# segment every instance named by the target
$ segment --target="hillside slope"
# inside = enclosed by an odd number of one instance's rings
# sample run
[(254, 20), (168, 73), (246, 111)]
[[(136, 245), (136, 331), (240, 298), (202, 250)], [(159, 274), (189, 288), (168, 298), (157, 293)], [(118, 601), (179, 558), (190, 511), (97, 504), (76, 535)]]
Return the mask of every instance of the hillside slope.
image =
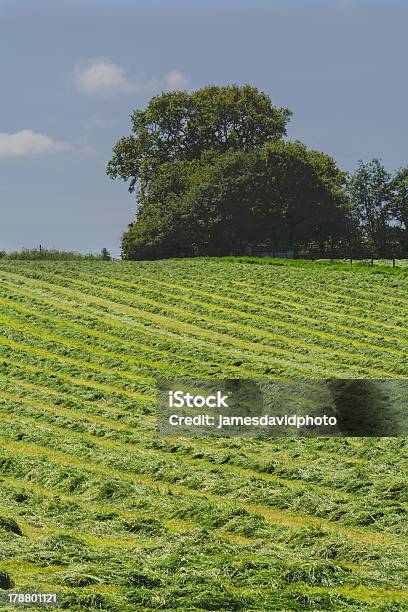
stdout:
[(16, 590), (59, 591), (64, 608), (122, 610), (408, 610), (407, 534), (408, 530), (408, 445), (405, 439), (207, 439), (160, 438), (155, 431), (155, 378), (219, 377), (408, 378), (408, 276), (309, 265), (253, 265), (237, 261), (174, 261), (125, 263), (95, 262), (0, 262), (0, 587), (7, 588), (10, 578)]

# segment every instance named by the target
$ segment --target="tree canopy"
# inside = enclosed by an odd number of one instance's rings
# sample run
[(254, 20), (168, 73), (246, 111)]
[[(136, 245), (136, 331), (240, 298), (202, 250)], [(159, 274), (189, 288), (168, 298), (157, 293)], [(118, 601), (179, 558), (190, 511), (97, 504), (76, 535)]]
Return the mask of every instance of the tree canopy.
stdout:
[(360, 248), (367, 251), (373, 256), (389, 257), (397, 255), (405, 257), (408, 249), (408, 168), (401, 168), (393, 175), (386, 170), (381, 160), (375, 158), (367, 163), (359, 162), (357, 169), (351, 176), (348, 182), (346, 191), (349, 201), (356, 228), (356, 234), (359, 238)]
[(144, 110), (134, 110), (131, 116), (131, 134), (120, 139), (115, 146), (107, 170), (108, 176), (128, 181), (129, 191), (136, 193), (137, 209), (136, 220), (130, 224), (122, 239), (122, 255), (129, 259), (212, 254), (248, 253), (260, 247), (274, 251), (317, 248), (325, 252), (367, 252), (384, 256), (408, 249), (408, 168), (402, 168), (392, 177), (377, 158), (366, 164), (360, 162), (356, 172), (348, 177), (328, 154), (307, 149), (303, 144), (284, 140), (291, 110), (274, 106), (270, 98), (250, 85), (217, 87), (212, 85), (193, 92), (173, 91), (153, 97)]
[(143, 192), (148, 189), (157, 169), (166, 162), (199, 160), (204, 152), (209, 150), (221, 153), (231, 150), (246, 150), (279, 140), (286, 134), (286, 125), (291, 113), (288, 109), (275, 107), (267, 95), (248, 85), (242, 87), (232, 85), (223, 87), (207, 86), (190, 94), (183, 91), (168, 92), (152, 98), (146, 109), (134, 111), (131, 116), (132, 134), (119, 140), (113, 150), (114, 154), (108, 165), (108, 176), (128, 181), (131, 193), (138, 186)]
[(385, 169), (379, 159), (374, 159), (366, 164), (360, 161), (357, 169), (348, 183), (348, 191), (351, 203), (362, 238), (370, 248), (381, 254), (385, 252), (388, 238), (388, 228), (392, 213), (390, 201), (391, 189), (391, 176)]
[(319, 242), (336, 241), (345, 227), (347, 214), (345, 202), (339, 199), (339, 189), (345, 178), (328, 156), (308, 150), (299, 143), (276, 142), (257, 149), (242, 151), (231, 150), (221, 155), (214, 155), (202, 160), (167, 162), (158, 169), (148, 193), (142, 196), (137, 219), (123, 237), (123, 252), (128, 259), (138, 259), (177, 256), (238, 254), (248, 252), (255, 244), (264, 244), (275, 250), (294, 244), (306, 244), (312, 240)]

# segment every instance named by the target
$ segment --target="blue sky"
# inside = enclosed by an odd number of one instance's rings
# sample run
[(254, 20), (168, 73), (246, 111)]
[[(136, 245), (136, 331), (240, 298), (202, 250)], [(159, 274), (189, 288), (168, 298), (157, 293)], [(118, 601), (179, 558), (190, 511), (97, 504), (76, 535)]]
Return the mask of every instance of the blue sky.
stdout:
[(183, 0), (96, 0), (0, 0), (0, 249), (10, 250), (39, 245), (84, 252), (100, 250), (104, 246), (118, 255), (121, 233), (134, 216), (135, 204), (124, 183), (106, 178), (105, 169), (115, 142), (130, 131), (129, 116), (133, 108), (142, 108), (153, 94), (173, 88), (195, 89), (208, 84), (249, 83), (268, 93), (276, 105), (289, 107), (293, 112), (287, 136), (333, 155), (343, 169), (352, 170), (359, 159), (381, 157), (389, 170), (408, 164), (408, 69), (408, 2), (393, 0)]

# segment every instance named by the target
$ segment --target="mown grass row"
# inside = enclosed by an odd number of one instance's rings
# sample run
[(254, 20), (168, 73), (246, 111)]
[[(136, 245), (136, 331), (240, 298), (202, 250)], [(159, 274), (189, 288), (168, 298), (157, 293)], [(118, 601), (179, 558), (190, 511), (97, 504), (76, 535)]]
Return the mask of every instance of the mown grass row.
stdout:
[[(167, 456), (170, 464), (175, 461), (184, 466), (195, 465), (214, 471), (221, 471), (227, 474), (237, 474), (247, 478), (253, 478), (281, 485), (297, 490), (311, 491), (326, 496), (343, 499), (357, 499), (361, 496), (366, 497), (373, 490), (380, 496), (378, 503), (383, 504), (384, 500), (397, 501), (405, 505), (408, 500), (406, 492), (398, 487), (398, 482), (386, 477), (387, 470), (383, 470), (382, 488), (369, 481), (377, 468), (374, 464), (370, 471), (367, 465), (363, 474), (365, 480), (362, 482), (361, 468), (352, 470), (347, 466), (348, 459), (343, 460), (341, 479), (333, 473), (342, 457), (332, 456), (334, 466), (325, 463), (325, 470), (322, 470), (320, 456), (316, 464), (310, 459), (308, 464), (291, 457), (290, 467), (281, 465), (274, 453), (274, 459), (263, 462), (259, 460), (259, 452), (252, 452), (245, 449), (245, 454), (220, 453), (209, 445), (196, 445), (193, 440), (189, 446), (157, 442), (154, 430), (143, 427), (140, 423), (136, 431), (128, 434), (129, 426), (125, 423), (91, 414), (89, 410), (65, 408), (55, 404), (50, 404), (48, 398), (34, 399), (32, 393), (29, 400), (10, 392), (0, 390), (0, 399), (4, 412), (16, 413), (20, 416), (28, 415), (34, 417), (35, 421), (55, 423), (60, 427), (77, 432), (83, 432), (85, 438), (89, 433), (101, 444), (106, 444), (105, 438), (110, 446), (114, 440), (118, 449), (143, 454), (155, 449), (155, 456), (160, 458)], [(336, 479), (336, 490), (330, 487), (333, 483)], [(357, 482), (361, 483), (360, 488), (356, 490)]]
[[(404, 354), (403, 349), (406, 345), (404, 338), (404, 329), (393, 326), (399, 332), (401, 337), (382, 336), (382, 340), (397, 344), (397, 348), (390, 346), (372, 345), (367, 342), (339, 336), (343, 343), (348, 343), (348, 350), (331, 346), (335, 341), (336, 335), (307, 327), (300, 328), (292, 322), (280, 321), (278, 325), (286, 327), (285, 333), (289, 327), (299, 334), (308, 332), (315, 344), (311, 344), (304, 338), (293, 338), (287, 333), (283, 334), (269, 331), (265, 327), (259, 328), (240, 324), (230, 320), (226, 321), (216, 318), (214, 325), (210, 322), (209, 326), (213, 330), (213, 338), (224, 342), (228, 339), (241, 349), (255, 350), (253, 341), (263, 341), (263, 352), (272, 353), (286, 357), (292, 353), (285, 348), (281, 347), (279, 343), (293, 345), (297, 351), (299, 359), (306, 361), (311, 357), (314, 364), (323, 364), (326, 357), (316, 358), (315, 353), (320, 353), (326, 356), (332, 356), (341, 362), (347, 358), (351, 362), (358, 362), (360, 365), (349, 363), (342, 364), (342, 368), (350, 369), (369, 376), (392, 375), (397, 376), (405, 371), (406, 365), (402, 363)], [(143, 300), (143, 317), (148, 311), (152, 321), (162, 326), (166, 325), (157, 313), (159, 309), (159, 302), (140, 297), (140, 287), (136, 299), (133, 295), (130, 299), (122, 295), (126, 292), (115, 292), (121, 294), (120, 308), (129, 308), (129, 303), (138, 304)], [(180, 322), (178, 328), (188, 333), (209, 336), (199, 325), (180, 328)], [(177, 312), (180, 316), (180, 308), (172, 306), (170, 323), (177, 329), (177, 323), (181, 317), (174, 319), (173, 313)], [(252, 339), (252, 344), (239, 341), (240, 334), (244, 328), (247, 337)], [(373, 368), (361, 365), (374, 363), (385, 363), (389, 369), (382, 367)], [(188, 314), (190, 320), (194, 317), (194, 313), (185, 308), (182, 312), (184, 317)], [(93, 283), (86, 283), (85, 291), (89, 290), (89, 286), (96, 287), (96, 292), (101, 290)], [(210, 317), (200, 312), (200, 320), (209, 321)], [(112, 299), (111, 307), (114, 308), (118, 302), (116, 294)], [(266, 339), (274, 340), (274, 346), (269, 346)], [(101, 287), (106, 291), (111, 292), (116, 290), (108, 287)], [(206, 307), (204, 302), (200, 305), (204, 311)], [(313, 334), (317, 335), (318, 342), (313, 338)], [(157, 311), (150, 313), (149, 307)], [(236, 331), (235, 335), (231, 336), (231, 331)], [(100, 301), (104, 298), (92, 298)], [(242, 317), (242, 311), (237, 312)], [(227, 325), (228, 331), (223, 328)], [(95, 296), (95, 291), (90, 296)], [(362, 323), (366, 320), (361, 318)], [(393, 371), (398, 370), (394, 375)]]
[[(265, 338), (273, 340), (276, 347), (285, 339), (286, 344), (292, 344), (296, 347), (298, 351), (307, 350), (310, 352), (310, 345), (304, 339), (300, 340), (293, 338), (287, 333), (283, 336), (275, 332), (270, 332), (267, 325), (268, 321), (264, 316), (262, 322), (263, 325), (260, 330), (253, 326), (247, 324), (243, 325), (235, 321), (231, 321), (231, 313), (236, 315), (236, 319), (241, 320), (244, 313), (241, 311), (233, 311), (224, 307), (217, 307), (224, 312), (229, 312), (229, 318), (226, 320), (204, 314), (205, 310), (212, 305), (208, 302), (202, 302), (194, 301), (189, 298), (183, 298), (186, 300), (201, 307), (200, 314), (201, 320), (206, 321), (210, 328), (213, 322), (219, 327), (224, 327), (231, 331), (245, 331), (245, 337), (253, 337), (255, 340), (257, 335), (262, 338), (264, 345), (264, 349), (268, 351), (272, 349), (265, 343)], [(125, 295), (125, 292), (97, 285), (84, 281), (76, 280), (74, 281), (87, 289), (92, 289), (112, 293), (119, 299), (121, 299), (120, 303), (134, 303), (138, 304), (141, 300), (145, 311), (150, 305), (158, 310), (159, 302), (143, 296), (143, 287), (139, 284), (133, 286), (137, 291), (137, 299), (133, 295), (130, 301)], [(194, 311), (190, 311), (183, 304), (183, 309), (169, 305), (165, 307), (173, 313), (178, 314), (182, 320), (194, 317)], [(315, 342), (311, 349), (315, 351), (327, 354), (332, 353), (340, 358), (345, 356), (346, 353), (340, 349), (333, 350)], [(305, 328), (297, 329), (293, 321), (289, 325), (287, 322), (272, 320), (272, 324), (284, 326), (286, 332), (288, 327), (294, 332), (299, 331), (304, 334), (306, 330)], [(369, 358), (371, 355), (359, 355), (355, 356), (349, 355), (350, 360), (354, 359), (361, 360)], [(320, 342), (325, 337), (325, 333), (318, 333)], [(282, 354), (287, 355), (288, 351), (283, 348), (279, 348)], [(332, 334), (329, 338), (332, 342), (337, 339)], [(180, 299), (178, 295), (173, 295), (172, 299)], [(164, 302), (166, 298), (161, 297), (160, 302)], [(349, 348), (354, 346), (352, 340)], [(67, 276), (62, 279), (67, 282)], [(315, 357), (314, 362), (319, 363)], [(154, 292), (160, 295), (160, 291)], [(257, 317), (259, 323), (262, 320)], [(150, 293), (153, 290), (147, 289)]]

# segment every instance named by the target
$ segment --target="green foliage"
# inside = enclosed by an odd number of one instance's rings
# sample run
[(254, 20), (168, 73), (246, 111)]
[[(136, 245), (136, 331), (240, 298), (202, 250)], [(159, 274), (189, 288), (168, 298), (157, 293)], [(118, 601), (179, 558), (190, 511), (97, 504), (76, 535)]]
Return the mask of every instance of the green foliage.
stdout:
[(123, 254), (126, 259), (145, 259), (175, 256), (242, 254), (261, 244), (275, 250), (284, 249), (291, 245), (306, 245), (312, 241), (336, 243), (346, 234), (348, 213), (342, 193), (345, 174), (340, 172), (332, 159), (319, 152), (309, 151), (302, 144), (280, 142), (248, 151), (230, 151), (222, 155), (208, 155), (204, 161), (166, 163), (157, 171), (147, 194), (142, 196), (137, 220), (123, 236)]
[[(123, 255), (129, 259), (152, 258), (173, 255), (183, 256), (195, 253), (220, 253), (220, 242), (223, 254), (231, 252), (230, 244), (236, 240), (234, 248), (239, 251), (251, 240), (256, 227), (260, 227), (260, 214), (256, 215), (257, 203), (248, 203), (249, 190), (254, 186), (250, 173), (258, 162), (247, 155), (267, 145), (281, 141), (286, 132), (286, 125), (291, 113), (287, 108), (275, 108), (268, 96), (249, 85), (241, 87), (235, 85), (223, 87), (209, 86), (189, 94), (185, 92), (169, 92), (153, 98), (145, 110), (137, 110), (132, 115), (132, 135), (121, 139), (114, 148), (114, 153), (107, 170), (109, 176), (130, 182), (129, 191), (138, 190), (138, 219), (123, 236)], [(241, 235), (249, 217), (252, 224), (251, 238)], [(246, 192), (237, 200), (240, 182)], [(261, 184), (255, 184), (258, 193), (265, 181), (264, 175)], [(271, 194), (262, 193), (264, 201)], [(271, 218), (268, 225), (275, 224), (275, 219)], [(225, 202), (223, 193), (229, 201)]]
[(204, 255), (248, 254), (260, 247), (271, 251), (296, 250), (301, 253), (318, 252), (339, 256), (405, 257), (408, 250), (408, 169), (401, 168), (392, 178), (379, 159), (360, 164), (346, 185), (346, 175), (340, 171), (332, 158), (319, 151), (309, 151), (300, 142), (283, 142), (291, 112), (286, 108), (276, 108), (268, 96), (253, 87), (232, 85), (223, 87), (209, 86), (193, 92), (175, 91), (155, 96), (144, 110), (136, 110), (131, 114), (132, 134), (117, 141), (107, 168), (108, 176), (129, 182), (129, 191), (137, 193), (137, 217), (122, 237), (122, 254), (125, 259), (150, 259)]
[(281, 138), (286, 132), (286, 124), (291, 114), (287, 108), (275, 108), (267, 95), (248, 85), (241, 87), (233, 85), (223, 87), (211, 86), (205, 87), (190, 94), (186, 92), (168, 92), (152, 98), (146, 109), (134, 111), (131, 117), (132, 123), (132, 136), (121, 138), (114, 148), (114, 155), (108, 166), (108, 175), (114, 178), (118, 177), (126, 181), (130, 180), (130, 191), (134, 190), (138, 182), (143, 190), (148, 188), (156, 172), (161, 165), (168, 162), (198, 160), (208, 150), (221, 153), (231, 150), (247, 150)]
[(405, 257), (408, 251), (408, 168), (401, 168), (392, 175), (386, 171), (380, 160), (374, 159), (368, 163), (359, 162), (359, 166), (348, 182), (347, 192), (352, 212), (353, 221), (350, 228), (351, 241), (355, 252), (365, 250), (371, 257), (376, 256), (391, 257), (389, 256)]
[(21, 251), (16, 251), (8, 253), (4, 252), (0, 255), (0, 258), (12, 260), (42, 260), (55, 261), (62, 260), (60, 261), (83, 260), (96, 260), (102, 257), (100, 256), (91, 254), (85, 254), (85, 255), (75, 252), (65, 251), (61, 251), (53, 249), (39, 248), (35, 248), (33, 249), (24, 249)]
[(366, 164), (360, 161), (357, 169), (348, 183), (348, 191), (357, 226), (370, 251), (379, 255), (388, 255), (389, 247), (389, 224), (392, 217), (391, 196), (391, 176), (385, 169), (380, 160), (374, 159)]

